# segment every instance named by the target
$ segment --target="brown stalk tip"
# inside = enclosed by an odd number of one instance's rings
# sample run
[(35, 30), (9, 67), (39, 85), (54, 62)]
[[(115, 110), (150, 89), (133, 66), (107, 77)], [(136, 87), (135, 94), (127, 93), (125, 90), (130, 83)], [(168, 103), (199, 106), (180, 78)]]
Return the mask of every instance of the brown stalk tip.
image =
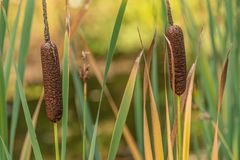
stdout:
[[(174, 26), (171, 26), (167, 29), (166, 36), (170, 42), (171, 48), (170, 50), (169, 44), (168, 47), (168, 53), (169, 63), (170, 79), (171, 87), (173, 88), (172, 84), (173, 78), (172, 61), (174, 61), (174, 72), (175, 88), (175, 92), (177, 95), (181, 95), (185, 90), (186, 86), (186, 58), (185, 53), (184, 38), (182, 29), (178, 26), (176, 25), (172, 25)], [(173, 59), (172, 58), (171, 53), (171, 49), (172, 49)]]
[(53, 122), (57, 122), (61, 119), (63, 107), (62, 106), (62, 90), (61, 81), (60, 66), (59, 61), (57, 48), (55, 44), (51, 41), (48, 41), (41, 46), (41, 56), (42, 68), (43, 78), (44, 92), (45, 92), (44, 96), (46, 107), (46, 111), (48, 119)]
[(80, 76), (84, 83), (85, 82), (86, 82), (88, 78), (89, 69), (89, 65), (87, 57), (88, 52), (84, 52), (83, 50), (81, 57), (81, 63), (80, 72)]

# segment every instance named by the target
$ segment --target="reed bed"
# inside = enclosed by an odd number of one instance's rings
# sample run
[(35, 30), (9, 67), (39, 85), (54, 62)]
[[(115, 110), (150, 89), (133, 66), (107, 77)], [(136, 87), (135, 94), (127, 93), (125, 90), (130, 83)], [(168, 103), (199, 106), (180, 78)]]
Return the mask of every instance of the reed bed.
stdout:
[[(240, 17), (239, 13), (240, 5), (239, 0), (209, 0), (192, 2), (167, 0), (149, 1), (153, 7), (154, 27), (148, 34), (155, 32), (150, 36), (152, 41), (146, 42), (142, 35), (141, 25), (136, 27), (136, 36), (139, 42), (139, 50), (134, 51), (135, 56), (120, 98), (120, 104), (115, 100), (119, 97), (112, 96), (112, 88), (108, 87), (109, 74), (115, 55), (118, 51), (119, 40), (124, 33), (128, 16), (128, 7), (134, 4), (127, 0), (121, 0), (115, 15), (112, 29), (105, 58), (105, 65), (103, 73), (98, 65), (92, 46), (82, 28), (86, 14), (93, 3), (91, 0), (85, 0), (76, 17), (72, 15), (68, 0), (63, 4), (65, 21), (63, 26), (62, 43), (53, 42), (55, 34), (50, 34), (48, 19), (47, 7), (48, 1), (42, 0), (43, 18), (38, 22), (44, 25), (42, 39), (43, 44), (39, 43), (39, 60), (43, 69), (35, 72), (41, 73), (43, 80), (39, 99), (33, 114), (30, 112), (31, 108), (26, 92), (24, 75), (26, 67), (26, 61), (31, 45), (32, 28), (36, 6), (36, 1), (28, 0), (24, 3), (20, 0), (16, 3), (17, 7), (16, 14), (12, 25), (9, 25), (9, 0), (2, 0), (0, 8), (0, 145), (0, 160), (54, 159), (58, 160), (72, 159), (70, 155), (73, 146), (69, 145), (69, 135), (73, 134), (70, 129), (71, 109), (76, 110), (77, 122), (81, 132), (78, 144), (78, 159), (98, 160), (103, 159), (113, 160), (121, 158), (121, 147), (127, 150), (126, 159), (144, 159), (149, 160), (178, 159), (182, 160), (193, 159), (227, 159), (238, 160), (240, 149), (239, 115), (240, 109), (239, 60)], [(114, 120), (109, 144), (106, 148), (102, 148), (102, 140), (99, 135), (99, 130), (105, 107), (105, 99), (109, 104), (109, 110), (113, 112), (112, 116)], [(45, 155), (45, 149), (50, 147), (40, 143), (44, 135), (38, 134), (38, 126), (42, 125), (39, 116), (45, 116), (53, 124), (52, 143), (53, 152), (50, 158)], [(99, 84), (100, 92), (98, 103), (95, 107), (97, 111), (93, 114), (88, 92), (93, 78)], [(27, 128), (20, 154), (16, 153), (16, 137), (18, 133), (18, 123), (22, 116)], [(195, 10), (190, 3), (198, 4), (205, 11), (201, 13), (204, 20), (196, 19)], [(10, 86), (14, 86), (14, 94), (12, 100), (12, 110), (9, 109), (8, 94)], [(134, 129), (129, 126), (128, 119), (133, 110)], [(41, 109), (45, 105), (46, 115), (41, 115)], [(74, 95), (74, 106), (70, 106), (71, 100), (71, 95)], [(78, 64), (78, 58), (81, 52), (81, 65)], [(11, 73), (15, 77), (13, 85), (11, 79)], [(20, 39), (18, 47), (16, 39)], [(103, 155), (103, 150), (107, 152)]]

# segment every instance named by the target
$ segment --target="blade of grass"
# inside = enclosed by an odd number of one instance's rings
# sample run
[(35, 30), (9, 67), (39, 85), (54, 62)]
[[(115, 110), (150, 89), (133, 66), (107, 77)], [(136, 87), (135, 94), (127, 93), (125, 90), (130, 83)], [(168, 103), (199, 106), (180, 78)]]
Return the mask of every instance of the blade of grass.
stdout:
[(1, 144), (3, 145), (0, 145), (1, 146), (0, 149), (2, 152), (4, 150), (7, 160), (12, 160), (10, 158), (10, 154), (9, 154), (6, 146), (4, 142), (4, 141), (0, 135)]
[(218, 123), (220, 111), (223, 97), (226, 81), (227, 76), (227, 72), (229, 59), (229, 55), (230, 51), (227, 56), (227, 58), (224, 64), (224, 65), (221, 76), (220, 85), (220, 89), (218, 99), (217, 116), (217, 120), (215, 129), (214, 140), (212, 150), (212, 159), (217, 160), (218, 160)]
[(8, 12), (8, 8), (9, 0), (3, 0), (1, 5), (3, 5), (4, 11), (2, 10), (1, 8), (0, 17), (0, 36), (1, 34), (0, 39), (0, 57), (2, 56), (4, 43), (5, 33), (6, 27), (6, 23), (4, 22), (6, 22), (4, 17), (4, 13), (2, 12), (5, 12), (5, 14), (6, 16)]
[[(6, 96), (6, 92), (5, 87), (4, 76), (3, 69), (2, 60), (0, 60), (0, 92), (1, 90), (0, 95), (0, 135), (3, 139), (4, 144), (7, 144), (8, 142), (8, 136), (7, 119), (7, 113)], [(5, 159), (5, 156), (3, 150), (0, 150), (0, 159)]]
[[(153, 159), (152, 154), (151, 142), (149, 130), (146, 107), (147, 92), (148, 88), (148, 74), (150, 67), (149, 65), (151, 64), (153, 49), (155, 45), (156, 32), (155, 31), (154, 36), (147, 54), (147, 56), (144, 69), (143, 86), (143, 99), (144, 117), (144, 126), (143, 124), (144, 132), (144, 149), (145, 159)], [(140, 40), (142, 39), (140, 33), (139, 34)]]
[(136, 60), (129, 77), (129, 79), (126, 86), (120, 106), (120, 107), (115, 124), (112, 136), (109, 150), (108, 155), (108, 160), (114, 160), (116, 156), (121, 138), (122, 133), (124, 125), (126, 121), (132, 98), (135, 85), (136, 78), (138, 71), (140, 62), (143, 52), (142, 50), (140, 54)]
[[(22, 29), (20, 44), (19, 54), (18, 59), (18, 71), (20, 80), (23, 80), (24, 73), (25, 67), (25, 62), (28, 51), (32, 23), (32, 19), (34, 14), (34, 0), (27, 0), (25, 9), (23, 26)], [(13, 106), (12, 117), (11, 121), (10, 136), (10, 145), (9, 147), (11, 158), (13, 155), (14, 141), (16, 129), (17, 122), (18, 120), (20, 100), (19, 94), (17, 91), (17, 84), (15, 88), (16, 91), (14, 95)]]
[(117, 41), (121, 26), (123, 18), (127, 4), (128, 0), (122, 0), (121, 6), (120, 6), (116, 20), (113, 31), (110, 43), (110, 46), (107, 55), (107, 59), (105, 68), (104, 73), (103, 85), (102, 86), (100, 98), (97, 115), (96, 121), (95, 123), (93, 135), (91, 143), (90, 148), (89, 160), (92, 160), (93, 158), (93, 154), (95, 151), (95, 146), (97, 133), (97, 129), (99, 117), (101, 107), (102, 97), (103, 99), (103, 94), (106, 82), (109, 69), (110, 69), (110, 65), (112, 61), (113, 56)]
[(185, 159), (189, 159), (190, 143), (190, 139), (191, 123), (191, 119), (192, 101), (192, 96), (194, 84), (194, 80), (196, 67), (196, 61), (192, 66), (189, 72), (190, 78), (191, 76), (189, 86), (187, 86), (188, 90), (188, 92), (186, 102), (185, 118), (184, 121), (184, 130), (183, 135), (182, 158)]
[(173, 152), (171, 138), (171, 127), (170, 123), (169, 110), (168, 98), (167, 87), (167, 74), (166, 67), (167, 69), (166, 62), (167, 60), (166, 59), (167, 55), (166, 57), (167, 52), (166, 54), (165, 52), (164, 57), (164, 81), (165, 97), (166, 113), (166, 117), (167, 133), (167, 142), (168, 158), (169, 160), (173, 160)]
[(161, 130), (161, 126), (160, 119), (159, 119), (157, 107), (153, 92), (152, 86), (151, 85), (149, 73), (153, 51), (155, 45), (156, 37), (156, 32), (155, 32), (151, 45), (148, 51), (147, 60), (145, 61), (144, 78), (144, 83), (146, 79), (148, 84), (144, 85), (147, 87), (147, 86), (149, 87), (151, 112), (152, 121), (153, 137), (154, 143), (155, 159), (164, 159), (163, 147)]
[(153, 158), (151, 145), (151, 141), (150, 136), (148, 123), (146, 109), (146, 107), (143, 108), (143, 112), (144, 118), (143, 116), (144, 125), (143, 123), (144, 135), (143, 133), (144, 137), (144, 151), (145, 159), (149, 159), (149, 160), (151, 159), (152, 160)]
[(162, 16), (164, 24), (164, 28), (167, 28), (168, 22), (167, 14), (167, 10), (165, 0), (161, 0), (162, 4), (161, 2), (162, 7), (161, 5), (162, 9), (161, 7), (162, 12)]
[(162, 138), (161, 127), (161, 123), (158, 114), (157, 106), (155, 101), (152, 87), (150, 81), (150, 77), (149, 80), (149, 90), (150, 94), (151, 110), (152, 123), (153, 133), (154, 144), (155, 154), (155, 158), (158, 159), (164, 159), (163, 145)]
[(36, 159), (42, 160), (43, 159), (42, 156), (39, 145), (37, 139), (36, 135), (32, 122), (30, 112), (28, 108), (29, 108), (27, 102), (22, 85), (19, 74), (15, 65), (15, 69), (17, 80), (17, 84), (18, 90), (21, 100), (24, 113), (24, 115), (26, 122), (29, 134), (30, 134), (31, 141), (33, 149), (34, 154)]
[(240, 159), (239, 158), (238, 147), (238, 138), (239, 126), (237, 126), (234, 134), (233, 143), (232, 141), (233, 144), (233, 148), (232, 146), (233, 150), (233, 158), (231, 159), (236, 160)]
[[(20, 156), (20, 160), (28, 160), (30, 159), (31, 151), (31, 145), (29, 133), (27, 133), (25, 137), (21, 152)], [(43, 102), (44, 95), (44, 91), (42, 89), (42, 92), (37, 104), (36, 108), (33, 115), (32, 121), (34, 129), (36, 128), (37, 123), (40, 110), (42, 102)]]
[[(233, 159), (233, 154), (232, 154), (230, 149), (228, 145), (226, 140), (225, 139), (223, 134), (219, 129), (218, 127), (218, 133), (219, 139), (220, 139), (222, 143), (225, 148), (227, 154), (229, 155), (230, 159)], [(214, 121), (212, 121), (212, 124), (215, 129), (216, 125), (214, 122)]]
[[(136, 144), (136, 143), (127, 126), (126, 124), (124, 127), (123, 134), (131, 152), (135, 160), (136, 159), (141, 159), (141, 156)], [(88, 59), (91, 66), (91, 68), (96, 76), (101, 86), (103, 82), (103, 77), (100, 71), (98, 65), (97, 67), (96, 61), (93, 56), (92, 54), (89, 54)], [(113, 112), (115, 116), (117, 118), (118, 108), (113, 98), (110, 93), (109, 89), (108, 88), (106, 84), (104, 92), (110, 105)], [(91, 53), (88, 47), (85, 48)]]
[(159, 96), (160, 98), (159, 91), (158, 76), (159, 75), (158, 72), (158, 58), (156, 45), (153, 50), (152, 66), (151, 67), (151, 80), (154, 96), (158, 110), (158, 112), (159, 116), (161, 111), (160, 108), (160, 100)]
[(68, 121), (68, 108), (69, 90), (69, 64), (68, 60), (69, 50), (69, 36), (67, 32), (65, 33), (64, 48), (63, 66), (63, 79), (62, 84), (63, 88), (63, 110), (62, 127), (62, 138), (61, 155), (61, 160), (67, 159), (66, 158), (67, 139)]
[(16, 37), (19, 21), (20, 14), (22, 1), (19, 1), (17, 12), (16, 18), (15, 18), (13, 26), (13, 30), (10, 37), (10, 46), (8, 50), (7, 55), (4, 66), (4, 70), (6, 90), (7, 92), (8, 84), (9, 80), (10, 72), (12, 61), (15, 45)]
[(139, 71), (136, 80), (134, 96), (134, 115), (135, 121), (136, 133), (136, 137), (139, 149), (142, 154), (142, 156), (144, 156), (143, 139), (143, 114), (142, 97), (141, 80), (141, 74)]
[[(9, 36), (10, 35), (8, 21), (8, 17), (7, 12), (3, 4), (0, 4), (0, 14), (2, 14), (4, 20), (5, 26), (5, 31), (6, 33), (6, 29)], [(3, 40), (3, 52), (4, 50), (4, 43), (5, 37)], [(5, 34), (4, 32), (4, 36), (7, 36)]]

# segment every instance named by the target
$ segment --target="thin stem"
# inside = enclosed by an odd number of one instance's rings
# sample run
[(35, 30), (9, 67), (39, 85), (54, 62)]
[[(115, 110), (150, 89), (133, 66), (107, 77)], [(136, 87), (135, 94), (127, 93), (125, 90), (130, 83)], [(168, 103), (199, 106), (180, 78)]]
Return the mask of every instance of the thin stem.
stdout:
[(84, 127), (83, 128), (83, 160), (85, 160), (86, 156), (86, 106), (87, 92), (87, 84), (85, 80), (84, 83), (84, 104), (83, 108), (84, 106), (83, 111), (83, 120), (84, 118), (83, 123)]
[(178, 158), (181, 160), (181, 116), (180, 101), (180, 96), (177, 96), (177, 105), (178, 119)]
[(167, 11), (168, 17), (168, 21), (171, 26), (173, 25), (173, 21), (171, 9), (169, 0), (166, 1), (167, 5)]
[(50, 40), (50, 36), (48, 23), (47, 12), (47, 7), (46, 0), (42, 0), (43, 13), (44, 25), (44, 34), (45, 42), (51, 41)]
[(54, 123), (54, 133), (55, 147), (56, 160), (57, 160), (61, 159), (59, 157), (59, 152), (58, 139), (58, 130), (57, 123)]

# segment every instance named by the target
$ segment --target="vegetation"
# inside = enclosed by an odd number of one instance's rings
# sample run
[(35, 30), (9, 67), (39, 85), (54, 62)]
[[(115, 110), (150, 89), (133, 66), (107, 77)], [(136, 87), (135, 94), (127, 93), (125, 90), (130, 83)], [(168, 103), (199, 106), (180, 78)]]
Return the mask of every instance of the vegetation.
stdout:
[[(35, 18), (42, 6), (42, 1), (29, 0), (14, 2), (7, 0), (1, 0), (0, 15), (0, 160), (22, 159), (90, 159), (106, 159), (111, 160), (124, 158), (129, 159), (193, 159), (239, 159), (240, 145), (239, 119), (240, 107), (239, 62), (240, 42), (240, 1), (236, 0), (199, 0), (191, 1), (181, 0), (177, 1), (159, 0), (148, 1), (140, 0), (120, 0), (115, 3), (111, 2), (84, 0), (78, 10), (72, 4), (59, 2), (60, 9), (58, 13), (53, 6), (55, 2), (48, 3), (48, 13), (56, 14), (59, 19), (49, 16), (49, 32), (47, 21), (47, 12), (44, 12), (44, 18), (39, 12), (39, 19)], [(44, 77), (40, 81), (40, 89), (33, 92), (28, 96), (27, 91), (29, 87), (24, 75), (29, 63), (26, 63), (31, 51), (39, 55), (38, 62), (42, 53), (43, 75), (41, 70), (30, 69)], [(128, 68), (126, 81), (119, 79), (117, 84), (124, 84), (122, 89), (117, 89), (117, 94), (113, 94), (115, 89), (110, 80), (111, 66), (122, 57), (131, 60), (132, 68)], [(100, 135), (100, 131), (105, 134), (101, 120), (110, 115), (113, 119), (102, 122), (106, 125), (111, 123), (111, 134), (106, 140), (110, 145), (104, 145), (105, 139)], [(91, 96), (90, 90), (93, 82), (98, 82), (99, 96)], [(78, 136), (77, 147), (70, 145), (70, 137), (73, 133)], [(22, 123), (27, 129), (19, 144), (16, 137), (20, 134)], [(40, 127), (49, 125), (48, 129), (52, 136), (40, 133)], [(38, 104), (32, 104), (29, 97), (35, 95)], [(103, 73), (99, 61), (105, 58)], [(50, 40), (50, 31), (52, 39), (56, 39), (57, 48)], [(109, 43), (107, 52), (104, 56), (105, 49), (105, 43)], [(95, 12), (98, 16), (104, 19), (102, 26)], [(44, 138), (52, 145), (41, 143)], [(76, 155), (72, 156), (73, 148), (78, 151)], [(146, 20), (147, 24), (138, 23), (142, 19)], [(97, 97), (97, 102), (92, 102), (91, 97)], [(114, 71), (123, 69), (124, 63)], [(104, 15), (104, 9), (109, 9), (108, 13)], [(46, 124), (41, 118), (50, 120)], [(72, 123), (77, 124), (78, 131)], [(34, 50), (36, 42), (38, 50)], [(50, 49), (44, 44), (44, 43), (50, 45)], [(58, 24), (60, 29), (55, 29)], [(119, 52), (119, 57), (114, 56)], [(139, 8), (135, 8), (139, 2)], [(46, 154), (49, 149), (50, 155)], [(60, 68), (58, 62), (58, 54), (59, 58)], [(38, 39), (36, 35), (42, 37)]]

